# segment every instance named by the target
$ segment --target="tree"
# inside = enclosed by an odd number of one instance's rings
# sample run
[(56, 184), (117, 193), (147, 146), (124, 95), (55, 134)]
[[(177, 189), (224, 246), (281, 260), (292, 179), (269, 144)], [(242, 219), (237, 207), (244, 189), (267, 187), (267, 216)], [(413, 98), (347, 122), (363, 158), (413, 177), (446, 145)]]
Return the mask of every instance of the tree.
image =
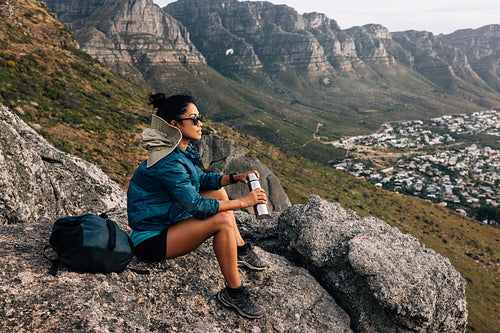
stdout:
[(492, 205), (484, 205), (486, 206), (482, 206), (477, 210), (476, 217), (477, 220), (482, 221), (488, 220), (489, 224), (492, 221), (497, 224), (500, 224), (500, 210), (499, 208)]

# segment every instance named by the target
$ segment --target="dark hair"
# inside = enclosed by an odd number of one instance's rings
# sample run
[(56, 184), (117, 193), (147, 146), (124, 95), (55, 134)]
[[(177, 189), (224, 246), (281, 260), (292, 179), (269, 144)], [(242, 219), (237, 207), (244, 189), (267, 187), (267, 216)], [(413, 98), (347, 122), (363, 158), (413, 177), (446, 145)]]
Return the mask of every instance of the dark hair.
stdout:
[(186, 108), (190, 102), (191, 103), (195, 104), (194, 98), (189, 95), (174, 95), (167, 98), (164, 93), (158, 93), (154, 94), (150, 94), (149, 99), (149, 103), (154, 108), (158, 109), (156, 115), (160, 117), (169, 123), (173, 120), (178, 118), (186, 112)]

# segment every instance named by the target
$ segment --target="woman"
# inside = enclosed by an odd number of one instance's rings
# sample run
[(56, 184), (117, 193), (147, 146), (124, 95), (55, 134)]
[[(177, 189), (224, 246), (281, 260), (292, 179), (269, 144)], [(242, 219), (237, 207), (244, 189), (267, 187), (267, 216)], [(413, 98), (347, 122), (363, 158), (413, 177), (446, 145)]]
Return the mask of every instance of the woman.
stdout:
[(222, 187), (238, 182), (246, 183), (246, 175), (252, 171), (240, 174), (221, 175), (217, 173), (203, 173), (197, 166), (200, 161), (199, 154), (194, 150), (189, 140), (200, 140), (202, 133), (202, 119), (192, 97), (184, 95), (175, 95), (168, 98), (163, 94), (150, 95), (150, 103), (158, 111), (152, 117), (152, 125), (142, 133), (143, 139), (141, 146), (149, 151), (149, 158), (138, 167), (131, 180), (128, 191), (128, 214), (131, 231), (130, 235), (137, 255), (148, 260), (160, 261), (186, 254), (194, 250), (206, 240), (213, 236), (213, 247), (222, 273), (226, 282), (226, 287), (217, 294), (217, 298), (226, 306), (235, 308), (241, 315), (250, 318), (258, 318), (264, 316), (264, 309), (253, 300), (247, 288), (242, 285), (238, 270), (238, 265), (244, 265), (252, 269), (261, 270), (266, 268), (253, 251), (250, 245), (245, 243), (237, 228), (233, 210), (268, 202), (263, 189), (256, 189), (240, 199), (229, 200), (226, 192)]

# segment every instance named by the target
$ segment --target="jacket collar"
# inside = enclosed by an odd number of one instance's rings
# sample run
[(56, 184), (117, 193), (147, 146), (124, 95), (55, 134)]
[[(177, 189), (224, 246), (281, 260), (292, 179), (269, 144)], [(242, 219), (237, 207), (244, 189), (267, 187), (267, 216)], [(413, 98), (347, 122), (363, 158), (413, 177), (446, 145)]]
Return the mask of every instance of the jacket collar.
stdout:
[(176, 147), (182, 138), (182, 134), (179, 129), (169, 124), (163, 119), (153, 114), (152, 119), (151, 127), (143, 131), (141, 135), (143, 139), (140, 143), (141, 147), (149, 151), (149, 155), (146, 167), (150, 168), (163, 158), (169, 155)]

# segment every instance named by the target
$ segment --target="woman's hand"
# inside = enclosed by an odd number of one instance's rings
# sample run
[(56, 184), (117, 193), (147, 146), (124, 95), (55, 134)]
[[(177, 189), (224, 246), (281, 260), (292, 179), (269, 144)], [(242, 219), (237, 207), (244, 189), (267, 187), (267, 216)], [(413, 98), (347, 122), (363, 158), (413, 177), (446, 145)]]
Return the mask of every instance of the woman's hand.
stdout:
[[(255, 206), (257, 204), (267, 204), (267, 196), (265, 192), (262, 188), (258, 188), (252, 191), (251, 191), (241, 199), (227, 200), (223, 201), (219, 200), (219, 212), (244, 208)], [(259, 175), (258, 171), (254, 170), (245, 173), (237, 174), (233, 175), (236, 182), (240, 182), (245, 184), (249, 183), (246, 178), (249, 173), (255, 173), (258, 178)], [(226, 175), (222, 177), (221, 184), (222, 186), (231, 185), (230, 177)]]
[(243, 204), (243, 207), (251, 207), (256, 205), (257, 204), (266, 204), (267, 202), (267, 196), (262, 188), (258, 188), (250, 192), (244, 197), (241, 200)]
[[(252, 170), (254, 171), (249, 171), (244, 173), (238, 174), (234, 174), (233, 176), (235, 183), (240, 182), (244, 184), (247, 184), (248, 182), (246, 178), (248, 174), (253, 173), (255, 173), (258, 179), (260, 177), (258, 171), (256, 170)], [(221, 179), (221, 186), (227, 186), (233, 184), (229, 175), (224, 175)]]
[(239, 174), (237, 174), (233, 176), (236, 181), (239, 182), (244, 183), (242, 184), (247, 184), (248, 182), (246, 178), (248, 174), (253, 173), (255, 173), (258, 179), (259, 178), (260, 178), (258, 171), (254, 170), (253, 171), (249, 171), (245, 173)]

